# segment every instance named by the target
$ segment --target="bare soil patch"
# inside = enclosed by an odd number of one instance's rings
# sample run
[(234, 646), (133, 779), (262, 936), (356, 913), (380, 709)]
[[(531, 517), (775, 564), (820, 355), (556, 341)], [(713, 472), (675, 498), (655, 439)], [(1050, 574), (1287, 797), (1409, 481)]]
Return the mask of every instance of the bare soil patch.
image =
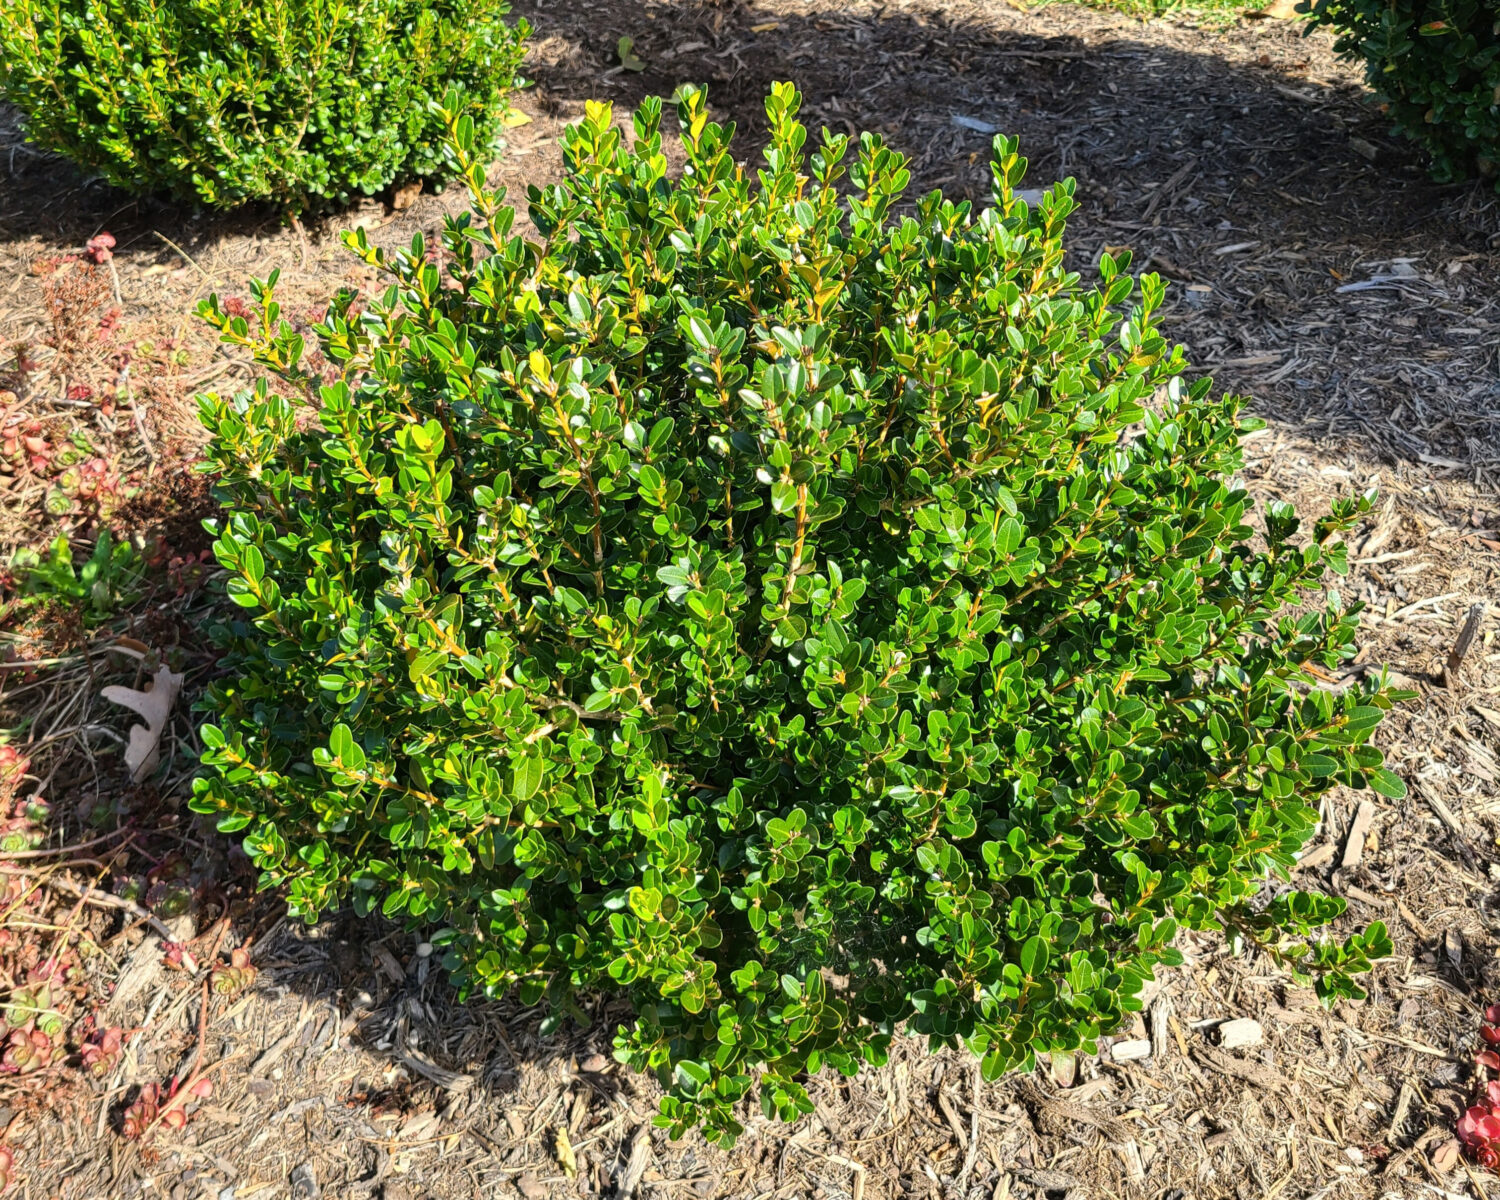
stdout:
[[(717, 111), (738, 122), (747, 159), (758, 149), (766, 84), (789, 77), (805, 92), (804, 117), (850, 131), (876, 127), (913, 157), (913, 188), (985, 199), (989, 126), (1021, 136), (1034, 187), (1071, 174), (1083, 207), (1072, 223), (1075, 268), (1087, 273), (1102, 247), (1124, 247), (1172, 281), (1170, 329), (1222, 386), (1247, 393), (1270, 426), (1246, 442), (1251, 492), (1314, 512), (1332, 495), (1378, 483), (1385, 498), (1357, 537), (1346, 589), (1371, 607), (1356, 673), (1388, 663), (1420, 693), (1380, 737), (1411, 797), (1336, 796), (1297, 880), (1350, 898), (1346, 926), (1386, 920), (1398, 952), (1374, 974), (1369, 1001), (1324, 1012), (1267, 962), (1208, 937), (1185, 939), (1189, 964), (1166, 979), (1128, 1038), (1150, 1042), (1150, 1057), (1053, 1063), (1033, 1077), (979, 1085), (971, 1060), (901, 1041), (884, 1069), (816, 1082), (817, 1113), (790, 1128), (758, 1119), (732, 1152), (650, 1131), (655, 1086), (607, 1059), (612, 1028), (629, 1014), (598, 1000), (592, 1026), (540, 1039), (533, 1015), (508, 1004), (457, 1004), (432, 959), (405, 933), (337, 917), (309, 930), (288, 926), (227, 847), (180, 806), (196, 752), (195, 719), (180, 705), (167, 734), (163, 783), (132, 788), (115, 747), (130, 720), (96, 698), (104, 682), (135, 682), (166, 660), (194, 686), (215, 668), (202, 632), (211, 598), (182, 564), (201, 552), (202, 500), (183, 475), (195, 444), (192, 391), (244, 387), (252, 374), (187, 314), (208, 291), (244, 295), (244, 279), (282, 269), (281, 298), (292, 319), (310, 325), (335, 287), (370, 283), (333, 234), (356, 220), (386, 245), (435, 231), (463, 197), (425, 194), (399, 212), (378, 200), (299, 236), (268, 213), (213, 217), (120, 197), (22, 145), (13, 127), (0, 147), (0, 346), (26, 345), (36, 362), (6, 419), (40, 423), (49, 446), (86, 440), (121, 484), (119, 503), (38, 507), (61, 471), (20, 461), (0, 476), (3, 549), (120, 526), (167, 547), (125, 646), (115, 625), (73, 629), (32, 616), (11, 628), (1, 697), (71, 844), (118, 829), (119, 840), (23, 865), (36, 889), (25, 918), (81, 949), (76, 1016), (98, 1002), (131, 1036), (117, 1070), (95, 1085), (64, 1063), (0, 1090), (22, 1193), (29, 1197), (412, 1197), (633, 1195), (659, 1197), (1343, 1197), (1484, 1195), (1496, 1185), (1442, 1149), (1470, 1091), (1479, 1013), (1495, 995), (1500, 808), (1500, 650), (1489, 610), (1455, 680), (1441, 668), (1472, 605), (1492, 602), (1500, 560), (1500, 198), (1490, 191), (1432, 186), (1322, 38), (1271, 19), (1203, 29), (1058, 5), (1028, 12), (995, 1), (713, 4), (520, 0), (536, 31), (523, 125), (496, 169), (515, 199), (561, 173), (558, 131), (592, 97), (628, 106), (685, 80), (708, 82)], [(202, 975), (165, 966), (160, 936), (130, 912), (85, 905), (56, 881), (110, 877), (86, 859), (192, 892), (194, 916), (174, 931), (200, 960), (249, 941), (260, 975), (248, 992), (203, 1003)], [(40, 261), (77, 253), (104, 227), (118, 239), (106, 292), (73, 346), (54, 329)], [(214, 1065), (215, 1089), (184, 1130), (129, 1143), (115, 1131), (136, 1086), (188, 1073)], [(1219, 1023), (1243, 1017), (1260, 1024), (1260, 1045), (1217, 1047)], [(616, 54), (626, 35), (645, 69), (626, 71)], [(127, 350), (129, 392), (115, 397)]]

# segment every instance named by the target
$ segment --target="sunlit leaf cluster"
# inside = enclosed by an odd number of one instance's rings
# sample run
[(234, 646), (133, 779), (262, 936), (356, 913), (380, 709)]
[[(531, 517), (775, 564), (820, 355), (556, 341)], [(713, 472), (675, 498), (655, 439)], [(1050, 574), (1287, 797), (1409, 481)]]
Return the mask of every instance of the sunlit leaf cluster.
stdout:
[(308, 919), (338, 903), (432, 926), (462, 989), (547, 1005), (551, 1022), (580, 1014), (580, 991), (619, 990), (635, 1003), (615, 1053), (667, 1085), (661, 1123), (732, 1139), (747, 1095), (788, 1119), (808, 1110), (807, 1074), (880, 1062), (897, 1028), (975, 1051), (989, 1076), (1094, 1040), (1127, 1018), (1181, 929), (1229, 929), (1339, 996), (1388, 944), (1379, 926), (1340, 945), (1316, 935), (1343, 903), (1276, 885), (1315, 828), (1317, 795), (1334, 784), (1401, 792), (1368, 740), (1394, 695), (1373, 681), (1324, 691), (1311, 673), (1351, 654), (1357, 615), (1323, 581), (1369, 498), (1348, 499), (1306, 531), (1284, 503), (1258, 510), (1238, 483), (1239, 401), (1213, 396), (1156, 328), (1163, 283), (1106, 254), (1090, 287), (1063, 265), (1071, 182), (1030, 206), (1014, 193), (1025, 167), (1013, 140), (995, 139), (990, 208), (927, 195), (901, 208), (908, 166), (880, 137), (825, 134), (810, 154), (794, 89), (778, 84), (766, 103), (770, 140), (758, 171), (740, 167), (698, 89), (677, 97), (685, 168), (669, 171), (656, 100), (640, 107), (630, 137), (599, 104), (566, 133), (566, 179), (529, 194), (537, 241), (516, 234), (463, 116), (450, 112), (454, 156), (474, 198), (440, 239), (389, 254), (354, 232), (347, 242), (389, 285), (366, 302), (340, 297), (319, 337), (344, 378), (327, 387), (298, 367), (303, 348), (263, 283), (253, 321), (204, 305), (227, 341), (251, 348), (288, 385), (201, 401), (224, 515), (215, 546), (238, 617), (219, 630), (226, 657), (194, 807), (238, 834), (263, 874)]

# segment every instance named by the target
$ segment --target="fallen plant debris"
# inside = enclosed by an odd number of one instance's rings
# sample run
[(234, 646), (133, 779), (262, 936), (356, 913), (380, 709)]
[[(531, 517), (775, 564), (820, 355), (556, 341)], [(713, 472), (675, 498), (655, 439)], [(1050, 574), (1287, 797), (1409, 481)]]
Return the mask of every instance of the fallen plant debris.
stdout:
[(137, 713), (145, 723), (131, 727), (125, 755), (125, 764), (133, 781), (139, 783), (154, 771), (159, 763), (161, 738), (184, 678), (163, 664), (143, 691), (111, 684), (100, 693), (105, 699), (128, 708)]

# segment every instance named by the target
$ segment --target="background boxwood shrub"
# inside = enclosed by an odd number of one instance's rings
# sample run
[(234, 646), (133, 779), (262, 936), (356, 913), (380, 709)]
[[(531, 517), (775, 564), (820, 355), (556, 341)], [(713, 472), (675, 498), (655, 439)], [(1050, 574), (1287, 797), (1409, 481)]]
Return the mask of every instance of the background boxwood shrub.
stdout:
[(1336, 49), (1340, 54), (1365, 61), (1367, 82), (1387, 104), (1398, 128), (1428, 152), (1434, 177), (1441, 182), (1461, 180), (1475, 173), (1493, 177), (1500, 163), (1500, 5), (1493, 0), (1305, 0), (1301, 10), (1311, 12), (1314, 24), (1330, 26), (1337, 34)]
[(567, 179), (530, 195), (541, 243), (522, 240), (475, 157), (468, 118), (455, 116), (453, 140), (475, 207), (448, 223), (437, 262), (422, 238), (390, 255), (353, 233), (347, 242), (391, 284), (360, 313), (345, 294), (319, 333), (345, 378), (317, 389), (265, 283), (253, 324), (208, 301), (204, 315), (297, 387), (201, 400), (225, 515), (215, 545), (238, 616), (219, 631), (227, 657), (193, 806), (239, 832), (262, 873), (308, 919), (338, 902), (444, 928), (438, 939), (462, 988), (550, 1005), (549, 1023), (578, 1012), (578, 989), (623, 989), (638, 1012), (615, 1052), (668, 1086), (661, 1122), (732, 1138), (735, 1103), (756, 1084), (768, 1112), (808, 1111), (803, 1073), (880, 1061), (897, 1027), (975, 1050), (990, 1075), (1093, 1040), (1125, 1019), (1181, 928), (1230, 930), (1337, 997), (1389, 944), (1379, 925), (1341, 945), (1311, 936), (1344, 902), (1289, 890), (1285, 873), (1316, 826), (1316, 796), (1334, 783), (1403, 792), (1368, 739), (1395, 695), (1372, 681), (1323, 691), (1305, 668), (1349, 655), (1357, 613), (1321, 582), (1369, 497), (1343, 501), (1303, 539), (1291, 508), (1272, 503), (1255, 534), (1238, 468), (1239, 402), (1183, 380), (1184, 360), (1153, 325), (1164, 285), (1104, 255), (1096, 288), (1062, 266), (1072, 183), (1057, 184), (1034, 210), (1012, 193), (1026, 166), (1011, 140), (994, 142), (994, 208), (925, 196), (899, 217), (905, 161), (875, 136), (830, 135), (806, 162), (796, 92), (779, 84), (766, 104), (772, 137), (758, 176), (738, 167), (699, 90), (679, 95), (687, 169), (669, 180), (654, 100), (635, 113), (633, 148), (601, 104), (566, 134)]
[(449, 91), (474, 123), (478, 143), (492, 142), (502, 122), (528, 28), (504, 24), (505, 0), (190, 0), (7, 0), (0, 8), (0, 97), (23, 110), (28, 138), (101, 173), (111, 183), (132, 191), (163, 191), (221, 207), (266, 200), (297, 210), (342, 202), (402, 180), (436, 175), (445, 163), (439, 105)]

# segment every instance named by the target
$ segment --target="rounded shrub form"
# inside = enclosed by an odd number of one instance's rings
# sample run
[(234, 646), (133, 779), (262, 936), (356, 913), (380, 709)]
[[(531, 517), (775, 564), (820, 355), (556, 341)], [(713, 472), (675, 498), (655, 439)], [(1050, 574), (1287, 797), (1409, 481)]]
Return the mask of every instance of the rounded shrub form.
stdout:
[(504, 24), (505, 0), (275, 0), (271, 3), (213, 0), (8, 0), (0, 8), (0, 97), (23, 111), (28, 139), (100, 173), (109, 183), (134, 192), (162, 191), (219, 208), (266, 200), (296, 211), (338, 204), (398, 181), (442, 174), (444, 127), (438, 101), (460, 107), (474, 121), (478, 143), (493, 143), (504, 119), (528, 27)]
[(529, 197), (539, 242), (511, 234), (513, 214), (485, 184), (467, 119), (453, 114), (454, 150), (475, 200), (434, 245), (387, 254), (355, 232), (347, 242), (391, 284), (360, 313), (344, 294), (319, 333), (344, 377), (328, 386), (300, 374), (301, 339), (280, 321), (267, 284), (254, 325), (207, 302), (207, 318), (301, 388), (201, 399), (224, 514), (215, 548), (240, 616), (221, 629), (227, 673), (213, 686), (195, 807), (244, 837), (263, 878), (308, 919), (336, 903), (434, 925), (460, 987), (579, 1015), (580, 989), (620, 989), (638, 1013), (615, 1052), (668, 1087), (661, 1123), (733, 1138), (737, 1104), (758, 1082), (764, 1107), (787, 1118), (809, 1109), (805, 1075), (880, 1061), (898, 1027), (978, 1052), (989, 1075), (1092, 1041), (1124, 1020), (1180, 929), (1230, 929), (1340, 996), (1389, 944), (1378, 925), (1342, 944), (1310, 937), (1343, 903), (1277, 885), (1316, 826), (1315, 797), (1334, 783), (1401, 792), (1368, 739), (1394, 695), (1373, 681), (1322, 691), (1313, 672), (1350, 654), (1356, 613), (1320, 582), (1369, 498), (1343, 502), (1302, 540), (1290, 508), (1274, 504), (1253, 533), (1247, 492), (1227, 479), (1240, 463), (1236, 399), (1212, 399), (1152, 323), (1164, 285), (1105, 255), (1094, 288), (1063, 266), (1072, 183), (1057, 184), (1034, 210), (1013, 193), (1026, 165), (1005, 137), (994, 143), (994, 206), (979, 212), (932, 192), (898, 217), (906, 161), (876, 137), (825, 134), (809, 161), (789, 84), (768, 98), (770, 144), (756, 176), (737, 166), (698, 89), (679, 93), (686, 169), (670, 179), (654, 100), (635, 113), (633, 146), (600, 104), (566, 134), (567, 179)]
[(1494, 0), (1304, 0), (1300, 10), (1311, 13), (1313, 24), (1330, 26), (1337, 35), (1335, 49), (1343, 56), (1364, 61), (1368, 83), (1384, 101), (1399, 130), (1421, 146), (1429, 154), (1432, 174), (1440, 183), (1461, 180), (1475, 174), (1493, 178), (1500, 169), (1500, 5)]

